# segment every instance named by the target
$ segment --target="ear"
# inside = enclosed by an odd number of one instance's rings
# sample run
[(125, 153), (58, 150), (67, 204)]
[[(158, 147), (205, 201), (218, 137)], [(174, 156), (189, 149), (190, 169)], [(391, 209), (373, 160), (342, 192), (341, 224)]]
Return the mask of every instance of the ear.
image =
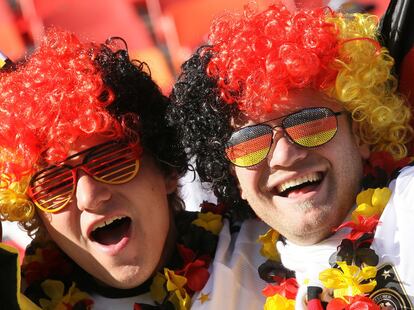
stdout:
[(167, 193), (168, 194), (170, 194), (176, 191), (177, 190), (178, 180), (178, 175), (176, 171), (174, 171), (165, 176), (165, 185)]
[(369, 158), (370, 154), (370, 148), (368, 144), (363, 141), (360, 137), (360, 132), (359, 127), (357, 123), (351, 120), (352, 124), (352, 133), (354, 137), (356, 145), (357, 145), (361, 158), (365, 160)]
[(239, 183), (237, 183), (238, 188), (240, 193), (240, 197), (244, 200), (247, 200), (244, 194), (244, 192), (241, 187)]
[(239, 182), (238, 179), (235, 169), (235, 167), (234, 165), (230, 165), (229, 170), (230, 170), (230, 174), (234, 177), (237, 184), (237, 187), (239, 191), (240, 195), (243, 200), (247, 200), (246, 199), (244, 195), (244, 192), (241, 187)]

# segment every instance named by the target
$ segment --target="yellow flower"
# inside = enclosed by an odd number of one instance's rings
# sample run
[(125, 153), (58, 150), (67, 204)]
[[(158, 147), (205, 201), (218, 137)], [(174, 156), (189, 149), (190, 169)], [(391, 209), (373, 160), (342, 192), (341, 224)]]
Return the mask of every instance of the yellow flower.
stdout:
[(165, 287), (165, 284), (167, 281), (164, 275), (160, 273), (157, 273), (153, 279), (152, 283), (150, 287), (150, 294), (152, 298), (156, 301), (160, 303), (162, 303), (165, 298), (167, 294)]
[(78, 302), (84, 299), (90, 299), (89, 295), (77, 289), (74, 282), (65, 296), (64, 293), (64, 286), (63, 282), (55, 280), (45, 280), (41, 285), (44, 292), (51, 300), (41, 298), (39, 301), (41, 305), (42, 309), (49, 310), (66, 310), (68, 305), (74, 305)]
[(175, 309), (185, 310), (190, 308), (191, 300), (184, 287), (188, 280), (184, 277), (176, 274), (171, 270), (167, 268), (164, 268), (164, 275), (160, 273), (157, 273), (153, 280), (150, 288), (150, 292), (152, 297), (156, 301), (160, 303), (164, 301), (168, 294), (168, 299), (175, 305)]
[(353, 211), (352, 216), (353, 221), (357, 223), (358, 216), (362, 216), (366, 218), (376, 215), (380, 215), (383, 211), (385, 207), (388, 202), (391, 195), (391, 189), (384, 187), (386, 188), (380, 188), (374, 189), (370, 188), (358, 194), (356, 201), (357, 201), (357, 208)]
[(213, 234), (218, 235), (221, 230), (223, 226), (222, 220), (222, 216), (218, 214), (215, 214), (211, 212), (206, 212), (208, 213), (198, 213), (198, 218), (192, 222), (193, 224), (197, 226), (202, 227), (208, 231), (212, 232)]
[(75, 283), (73, 283), (71, 288), (70, 288), (68, 293), (65, 297), (64, 299), (65, 303), (69, 304), (74, 305), (80, 301), (86, 299), (90, 299), (90, 296), (86, 293), (78, 289), (75, 285)]
[(373, 194), (375, 189), (371, 188), (368, 188), (368, 189), (361, 192), (357, 195), (356, 201), (357, 205), (363, 204), (364, 203), (370, 205), (371, 205), (372, 199)]
[(287, 299), (287, 298), (279, 294), (276, 294), (272, 296), (267, 298), (264, 306), (264, 310), (294, 310), (295, 308), (295, 300), (291, 299)]
[(276, 246), (276, 242), (279, 237), (279, 233), (273, 229), (269, 229), (264, 235), (260, 235), (258, 239), (258, 240), (262, 245), (260, 252), (261, 255), (271, 260), (277, 261), (281, 260), (278, 252), (277, 251)]
[(201, 291), (199, 298), (198, 296), (198, 300), (199, 300), (201, 304), (203, 304), (209, 300), (210, 300), (209, 293), (205, 294), (202, 292)]
[(164, 274), (166, 278), (167, 282), (167, 289), (169, 292), (174, 291), (186, 292), (185, 291), (184, 287), (187, 282), (187, 280), (184, 276), (177, 275), (171, 270), (167, 268), (164, 268)]
[(372, 197), (372, 205), (374, 208), (378, 208), (381, 212), (379, 213), (382, 213), (390, 198), (392, 193), (390, 189), (386, 187), (382, 188), (376, 188)]
[(169, 299), (174, 306), (174, 309), (179, 310), (186, 310), (190, 309), (191, 305), (191, 298), (187, 293), (185, 290), (183, 293), (178, 290), (176, 290)]
[[(340, 268), (331, 268), (321, 272), (319, 277), (325, 287), (334, 289), (334, 298), (343, 298), (347, 296), (353, 296), (368, 293), (374, 289), (376, 285), (376, 281), (371, 279), (375, 277), (377, 271), (375, 267), (370, 266), (364, 267), (361, 270), (358, 266), (352, 265), (347, 265), (346, 262), (337, 262)], [(366, 280), (370, 280), (364, 284), (360, 283)]]

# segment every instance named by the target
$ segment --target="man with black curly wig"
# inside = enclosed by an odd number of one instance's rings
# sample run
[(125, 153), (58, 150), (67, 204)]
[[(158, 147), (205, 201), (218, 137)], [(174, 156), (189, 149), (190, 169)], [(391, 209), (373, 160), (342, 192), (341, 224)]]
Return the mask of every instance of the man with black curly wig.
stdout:
[[(397, 91), (397, 79), (392, 75), (393, 60), (388, 51), (380, 45), (378, 35), (378, 18), (368, 14), (341, 14), (326, 8), (302, 9), (292, 12), (282, 5), (272, 5), (262, 12), (253, 5), (246, 5), (244, 13), (224, 15), (213, 22), (209, 36), (209, 45), (202, 47), (185, 63), (172, 93), (171, 122), (179, 128), (183, 145), (194, 159), (201, 180), (210, 183), (218, 198), (249, 218), (248, 205), (252, 208), (258, 217), (273, 228), (259, 239), (265, 244), (261, 254), (268, 260), (259, 268), (262, 279), (270, 283), (263, 292), (267, 297), (265, 309), (322, 309), (326, 304), (333, 309), (375, 309), (392, 304), (398, 309), (413, 309), (414, 273), (409, 263), (414, 256), (414, 250), (408, 236), (412, 235), (414, 216), (410, 186), (414, 179), (414, 170), (406, 167), (395, 180), (389, 184), (391, 173), (408, 163), (406, 144), (413, 133), (409, 123), (411, 114), (405, 100)], [(246, 252), (246, 257), (257, 253)]]
[[(187, 169), (187, 158), (174, 129), (167, 125), (166, 114), (168, 100), (152, 80), (144, 63), (129, 59), (125, 42), (118, 38), (109, 39), (105, 44), (83, 43), (74, 34), (50, 28), (37, 49), (25, 60), (0, 74), (0, 215), (3, 220), (17, 221), (35, 238), (27, 249), (22, 267), (22, 279), (25, 295), (43, 309), (190, 309), (191, 305), (207, 308), (226, 304), (226, 300), (210, 280), (209, 266), (213, 260), (223, 222), (218, 208), (211, 208), (211, 204), (204, 204), (201, 212), (185, 212), (183, 203), (177, 194), (177, 180)], [(230, 233), (223, 230), (224, 243)]]

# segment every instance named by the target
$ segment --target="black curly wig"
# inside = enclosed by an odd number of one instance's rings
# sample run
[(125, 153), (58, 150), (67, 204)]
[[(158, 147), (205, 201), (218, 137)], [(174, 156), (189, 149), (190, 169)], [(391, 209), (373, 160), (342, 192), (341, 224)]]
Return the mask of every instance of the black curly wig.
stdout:
[(95, 62), (98, 68), (102, 73), (102, 77), (105, 85), (111, 89), (115, 96), (114, 100), (107, 108), (111, 115), (115, 117), (119, 120), (122, 120), (124, 116), (132, 113), (139, 116), (138, 128), (130, 128), (134, 131), (139, 132), (140, 140), (144, 150), (148, 151), (154, 156), (162, 170), (167, 174), (176, 171), (180, 175), (184, 174), (188, 167), (185, 153), (177, 139), (177, 135), (174, 129), (167, 125), (166, 114), (169, 99), (161, 93), (159, 88), (148, 73), (149, 69), (146, 64), (137, 60), (130, 61), (127, 50), (123, 49), (113, 52), (106, 45), (102, 45), (100, 53), (96, 58)]
[[(169, 99), (163, 95), (156, 83), (151, 78), (147, 64), (136, 60), (130, 61), (127, 49), (121, 49), (114, 52), (106, 45), (101, 45), (101, 51), (96, 58), (95, 62), (102, 73), (102, 77), (105, 85), (111, 89), (115, 96), (114, 100), (107, 108), (111, 115), (121, 121), (127, 115), (132, 113), (139, 116), (139, 123), (134, 125), (138, 128), (129, 128), (135, 132), (139, 132), (140, 142), (146, 152), (150, 152), (165, 175), (168, 175), (175, 172), (180, 176), (184, 175), (188, 168), (188, 164), (187, 157), (182, 146), (178, 141), (178, 136), (174, 128), (167, 125), (167, 121), (166, 116)], [(181, 210), (184, 205), (182, 201), (175, 192), (168, 196), (171, 206), (176, 210)], [(118, 38), (115, 40), (123, 40)]]
[(252, 211), (245, 200), (241, 199), (235, 177), (231, 171), (230, 164), (225, 155), (224, 148), (233, 130), (230, 121), (242, 121), (243, 116), (236, 106), (227, 104), (221, 99), (217, 85), (217, 80), (206, 75), (206, 68), (211, 57), (208, 45), (199, 49), (191, 58), (182, 65), (182, 71), (173, 89), (171, 96), (171, 103), (167, 115), (172, 125), (176, 127), (180, 134), (180, 139), (190, 158), (195, 158), (195, 168), (202, 182), (210, 183), (213, 190), (219, 201), (223, 202), (232, 207), (232, 211), (236, 213), (235, 218), (242, 219), (253, 216)]

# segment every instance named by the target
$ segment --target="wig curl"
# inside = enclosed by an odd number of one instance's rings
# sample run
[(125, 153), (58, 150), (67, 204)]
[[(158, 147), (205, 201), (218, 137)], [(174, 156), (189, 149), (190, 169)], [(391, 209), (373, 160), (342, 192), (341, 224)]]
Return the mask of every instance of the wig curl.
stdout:
[(386, 49), (379, 46), (377, 18), (367, 14), (338, 14), (327, 8), (303, 10), (292, 13), (282, 6), (272, 5), (261, 13), (247, 7), (243, 14), (230, 14), (213, 21), (209, 38), (211, 45), (202, 47), (182, 66), (182, 72), (173, 90), (170, 121), (180, 128), (182, 142), (192, 156), (196, 158), (197, 170), (202, 181), (210, 182), (219, 198), (233, 203), (244, 204), (239, 195), (236, 181), (230, 170), (230, 165), (225, 156), (224, 147), (234, 129), (234, 124), (243, 124), (245, 117), (254, 119), (283, 105), (289, 105), (289, 91), (311, 88), (324, 93), (342, 103), (357, 124), (360, 137), (375, 151), (386, 150), (399, 159), (407, 154), (405, 144), (411, 137), (413, 129), (409, 126), (410, 112), (404, 100), (396, 91), (396, 78), (392, 75), (393, 61)]
[(105, 44), (83, 43), (71, 33), (50, 28), (38, 49), (12, 71), (0, 73), (0, 212), (2, 219), (22, 221), (29, 226), (34, 214), (34, 206), (26, 192), (32, 174), (41, 167), (63, 160), (67, 157), (73, 143), (80, 138), (85, 138), (95, 135), (103, 135), (111, 139), (126, 138), (139, 139), (143, 149), (153, 155), (164, 173), (170, 173), (174, 170), (181, 174), (187, 169), (186, 155), (178, 145), (174, 131), (165, 124), (165, 111), (168, 100), (145, 71), (145, 64), (138, 61), (130, 61), (126, 49), (116, 49), (112, 41)]
[(273, 110), (276, 100), (287, 97), (289, 89), (312, 87), (316, 89), (322, 89), (333, 83), (338, 70), (332, 65), (338, 49), (338, 40), (337, 29), (334, 24), (327, 22), (326, 18), (335, 14), (325, 9), (319, 9), (312, 11), (301, 11), (293, 15), (284, 7), (271, 6), (264, 12), (253, 14), (249, 11), (242, 15), (226, 15), (212, 23), (209, 39), (212, 45), (211, 50), (213, 56), (208, 65), (207, 72), (210, 76), (216, 78), (222, 99), (228, 103), (236, 103), (241, 111), (251, 116), (255, 116)]

